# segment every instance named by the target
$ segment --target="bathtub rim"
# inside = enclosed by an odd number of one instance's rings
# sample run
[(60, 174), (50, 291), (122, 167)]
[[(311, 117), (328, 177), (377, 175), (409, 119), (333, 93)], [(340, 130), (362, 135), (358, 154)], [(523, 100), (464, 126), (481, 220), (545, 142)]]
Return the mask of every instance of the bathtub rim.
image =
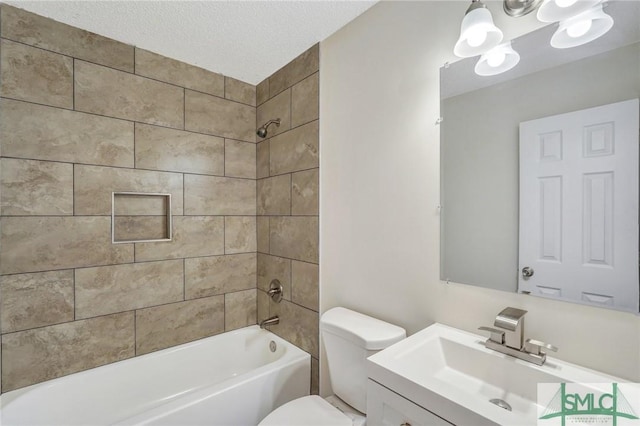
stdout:
[[(189, 342), (140, 355), (69, 374), (6, 392), (0, 394), (0, 420), (2, 415), (2, 411), (30, 392), (58, 385), (67, 381), (72, 377), (77, 378), (99, 370), (106, 371), (117, 368), (123, 364), (140, 363), (146, 360), (164, 356), (168, 354), (203, 345), (222, 336), (228, 337), (238, 334), (244, 334), (250, 332), (255, 332), (263, 335), (268, 333), (271, 340), (275, 341), (277, 345), (284, 345), (287, 349), (281, 358), (220, 382), (213, 383), (208, 385), (189, 390), (179, 397), (162, 403), (149, 409), (153, 410), (159, 407), (194, 394), (200, 393), (204, 390), (218, 386), (222, 383), (231, 382), (236, 383), (252, 375), (265, 374), (281, 366), (286, 366), (307, 358), (311, 358), (310, 354), (267, 329), (262, 329), (257, 325), (251, 325), (241, 328), (205, 337)], [(123, 419), (117, 422), (127, 420)]]

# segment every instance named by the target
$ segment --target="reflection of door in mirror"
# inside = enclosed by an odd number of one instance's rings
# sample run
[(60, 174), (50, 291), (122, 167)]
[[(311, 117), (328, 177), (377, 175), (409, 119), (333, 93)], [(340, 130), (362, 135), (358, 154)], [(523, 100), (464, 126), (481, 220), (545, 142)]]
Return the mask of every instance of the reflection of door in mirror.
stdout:
[(520, 123), (520, 184), (519, 291), (543, 296), (593, 305), (638, 312), (639, 308), (638, 267), (638, 182), (639, 176), (638, 157), (639, 101), (635, 99)]

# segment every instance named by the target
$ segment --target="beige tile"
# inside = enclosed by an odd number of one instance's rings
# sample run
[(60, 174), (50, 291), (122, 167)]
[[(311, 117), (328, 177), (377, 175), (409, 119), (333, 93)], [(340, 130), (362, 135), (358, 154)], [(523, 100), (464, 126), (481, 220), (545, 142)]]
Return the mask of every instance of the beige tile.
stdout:
[(224, 296), (214, 296), (212, 297), (204, 298), (144, 309), (136, 311), (136, 354), (139, 355), (192, 341), (224, 332)]
[(256, 216), (230, 216), (225, 218), (225, 254), (256, 252), (257, 248), (257, 243)]
[(256, 87), (256, 105), (260, 105), (265, 102), (269, 99), (269, 78), (268, 78), (259, 83)]
[(188, 130), (242, 141), (255, 142), (256, 136), (256, 108), (251, 106), (192, 91), (186, 90), (185, 129)]
[(258, 179), (268, 177), (270, 176), (270, 152), (269, 147), (270, 141), (266, 140), (257, 144), (257, 150), (256, 154), (257, 158), (256, 165), (256, 176)]
[[(170, 193), (172, 197), (172, 215), (183, 215), (183, 174), (176, 173), (81, 165), (75, 165), (74, 181), (75, 185), (75, 215), (110, 215), (112, 208), (112, 192)], [(132, 197), (121, 203), (122, 209), (115, 210), (117, 214), (130, 215), (158, 214), (165, 210), (160, 209), (149, 212), (146, 208), (151, 200), (147, 197), (138, 197), (139, 203)], [(153, 199), (162, 206), (164, 201), (158, 196)]]
[(109, 217), (76, 217), (3, 217), (0, 235), (0, 273), (9, 274), (105, 265), (133, 262), (133, 244), (122, 244), (112, 245), (111, 240), (111, 221)]
[(257, 238), (257, 251), (264, 253), (269, 253), (269, 219), (270, 218), (266, 217), (256, 216)]
[(137, 123), (135, 127), (135, 156), (137, 168), (214, 175), (224, 175), (225, 161), (225, 146), (224, 139), (216, 137)]
[(133, 241), (152, 240), (165, 239), (168, 237), (167, 232), (167, 220), (166, 216), (115, 216), (115, 241)]
[(269, 297), (266, 292), (260, 290), (256, 290), (257, 294), (257, 323), (269, 317), (270, 316), (269, 309), (270, 301)]
[(296, 261), (292, 261), (291, 267), (292, 269), (292, 296), (291, 300), (295, 303), (315, 311), (319, 311), (319, 268), (317, 264), (308, 263)]
[(0, 101), (0, 127), (2, 156), (79, 163), (126, 167), (134, 167), (134, 126), (131, 122), (110, 118), (5, 99)]
[(298, 83), (292, 87), (291, 114), (291, 126), (296, 127), (319, 118), (319, 73), (315, 73)]
[(73, 165), (70, 164), (29, 160), (2, 158), (0, 162), (0, 211), (2, 215), (73, 215)]
[(184, 189), (185, 193), (185, 214), (190, 215), (255, 215), (256, 209), (255, 199), (256, 189), (256, 184), (255, 180), (194, 175), (185, 175)]
[(293, 173), (292, 176), (291, 215), (319, 215), (319, 168)]
[(271, 281), (275, 279), (279, 280), (283, 287), (283, 297), (287, 300), (291, 300), (291, 260), (259, 253), (257, 260), (257, 288), (263, 291), (269, 291)]
[(299, 347), (309, 353), (314, 357), (318, 358), (319, 321), (319, 317), (318, 313), (285, 300), (278, 304), (271, 303), (271, 315), (278, 315), (280, 319), (279, 324), (269, 328), (272, 332)]
[(311, 357), (311, 387), (310, 391), (311, 395), (319, 395), (319, 362), (317, 358)]
[(0, 79), (3, 83), (0, 87), (0, 96), (10, 98), (70, 109), (73, 108), (73, 59), (55, 53), (2, 39), (0, 43)]
[(129, 72), (133, 72), (134, 54), (134, 47), (103, 36), (61, 23), (45, 17), (3, 4), (2, 9), (2, 19), (0, 25), (2, 37), (60, 53), (70, 56)]
[(204, 69), (142, 49), (136, 48), (135, 55), (135, 73), (139, 75), (155, 79), (213, 95), (224, 97), (224, 76)]
[(73, 270), (64, 270), (39, 273), (0, 276), (0, 315), (1, 333), (7, 333), (66, 322), (73, 321), (74, 317), (74, 289)]
[(132, 312), (129, 312), (68, 323), (2, 335), (3, 390), (8, 391), (32, 384), (129, 358), (134, 356), (134, 317)]
[(188, 299), (204, 297), (255, 288), (257, 277), (256, 273), (257, 257), (255, 253), (242, 254), (185, 259), (185, 297)]
[(269, 178), (257, 180), (257, 215), (287, 215), (291, 214), (291, 174), (287, 174)]
[(257, 308), (257, 299), (256, 288), (248, 290), (225, 294), (225, 331), (229, 331), (256, 324)]
[(274, 175), (319, 167), (319, 131), (318, 121), (314, 121), (275, 137), (270, 140), (270, 174)]
[(298, 217), (270, 217), (270, 254), (313, 263), (318, 263), (318, 217)]
[(254, 106), (256, 106), (256, 86), (244, 82), (230, 77), (225, 77), (225, 98), (231, 100)]
[(256, 144), (248, 142), (237, 141), (226, 139), (225, 144), (224, 158), (225, 160), (225, 176), (230, 177), (237, 177), (255, 179), (256, 175)]
[(75, 293), (76, 319), (92, 317), (137, 309), (179, 301), (183, 300), (183, 259), (175, 260), (118, 265), (93, 268), (75, 269)]
[(276, 72), (269, 78), (269, 90), (271, 98), (277, 94), (319, 70), (319, 44), (316, 44)]
[(81, 111), (146, 123), (182, 129), (184, 122), (184, 89), (168, 84), (82, 61), (75, 60), (75, 109)]
[[(279, 118), (281, 121), (279, 126), (272, 124), (268, 129), (267, 137), (270, 138), (274, 136), (285, 132), (291, 128), (291, 91), (287, 90), (264, 103), (257, 108), (257, 127), (260, 127), (270, 120)], [(263, 139), (258, 136), (257, 140), (262, 141)]]
[(135, 243), (135, 262), (144, 261), (204, 256), (219, 255), (224, 254), (224, 218), (220, 217), (196, 216), (173, 216), (173, 241), (167, 242)]

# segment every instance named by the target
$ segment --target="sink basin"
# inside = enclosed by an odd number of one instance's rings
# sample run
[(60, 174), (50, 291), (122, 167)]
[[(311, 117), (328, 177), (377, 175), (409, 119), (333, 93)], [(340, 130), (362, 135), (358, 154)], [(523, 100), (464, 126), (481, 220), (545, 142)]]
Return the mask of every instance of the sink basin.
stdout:
[[(491, 424), (514, 425), (536, 425), (538, 413), (537, 398), (537, 384), (569, 382), (594, 383), (626, 382), (625, 380), (604, 374), (547, 356), (545, 365), (539, 366), (487, 349), (484, 345), (485, 337), (440, 324), (435, 324), (368, 358), (367, 367), (370, 378), (450, 422), (459, 425), (478, 425)], [(489, 400), (498, 398), (511, 406), (512, 411), (505, 410)]]

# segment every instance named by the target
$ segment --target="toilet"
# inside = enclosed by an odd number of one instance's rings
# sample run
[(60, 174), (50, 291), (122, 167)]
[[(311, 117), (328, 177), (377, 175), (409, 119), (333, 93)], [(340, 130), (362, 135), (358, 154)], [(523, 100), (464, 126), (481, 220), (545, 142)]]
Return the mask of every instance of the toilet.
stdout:
[(282, 426), (286, 425), (307, 426), (364, 426), (366, 422), (366, 391), (367, 385), (366, 358), (406, 337), (406, 332), (402, 328), (342, 307), (336, 307), (325, 312), (320, 319), (320, 327), (326, 351), (329, 374), (334, 394), (324, 399), (315, 395), (306, 396), (286, 403), (269, 414), (260, 422), (258, 426)]

